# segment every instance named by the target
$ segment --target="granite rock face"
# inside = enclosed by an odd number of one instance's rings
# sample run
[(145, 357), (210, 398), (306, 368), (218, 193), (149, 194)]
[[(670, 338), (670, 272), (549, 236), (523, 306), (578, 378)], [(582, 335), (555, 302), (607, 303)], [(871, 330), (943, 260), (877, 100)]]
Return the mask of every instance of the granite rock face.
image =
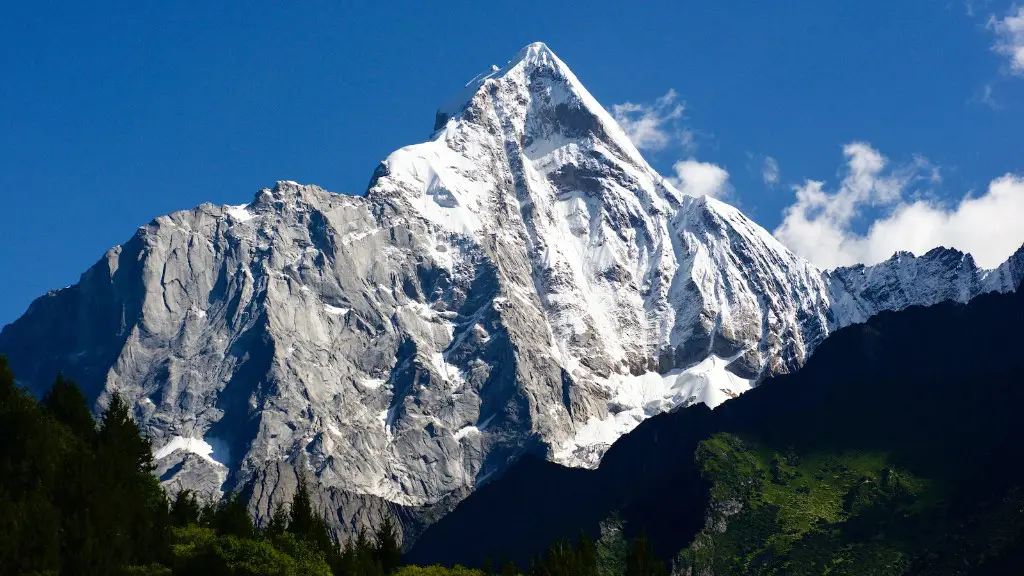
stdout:
[(882, 311), (1012, 289), (1024, 274), (1022, 252), (995, 271), (978, 270), (969, 255), (939, 248), (919, 258), (900, 253), (882, 264), (823, 272), (795, 255), (734, 208), (712, 198), (683, 196), (650, 167), (618, 126), (547, 46), (533, 43), (505, 66), (471, 83), (460, 100), (438, 113), (436, 130), (430, 141), (397, 150), (378, 166), (365, 197), (344, 195), (283, 181), (241, 206), (206, 205), (158, 218), (112, 249), (73, 286), (38, 298), (22, 318), (0, 331), (0, 353), (7, 354), (20, 381), (41, 393), (60, 369), (77, 380), (99, 407), (116, 391), (133, 403), (136, 416), (154, 442), (161, 480), (170, 488), (188, 487), (206, 493), (242, 489), (258, 518), (292, 497), (299, 470), (316, 479), (323, 508), (344, 534), (395, 516), (409, 539), (479, 485), (530, 452), (573, 466), (596, 466), (608, 445), (648, 416), (697, 402), (715, 406), (770, 375), (795, 370), (831, 331)]

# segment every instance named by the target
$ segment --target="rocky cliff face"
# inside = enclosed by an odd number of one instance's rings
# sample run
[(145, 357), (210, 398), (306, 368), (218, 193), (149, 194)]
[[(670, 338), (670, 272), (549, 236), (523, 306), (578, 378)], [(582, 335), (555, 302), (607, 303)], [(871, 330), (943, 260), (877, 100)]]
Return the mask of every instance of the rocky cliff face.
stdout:
[(738, 211), (715, 199), (685, 197), (653, 171), (611, 118), (547, 46), (533, 43), (506, 66), (474, 81), (456, 104), (438, 113), (436, 132), (428, 142), (399, 149), (380, 164), (363, 198), (282, 181), (242, 206), (204, 206), (158, 218), (109, 252), (72, 287), (45, 295), (0, 334), (0, 347), (25, 385), (41, 392), (59, 369), (76, 378), (100, 405), (115, 390), (134, 403), (137, 417), (153, 438), (163, 483), (206, 491), (245, 489), (258, 515), (292, 494), (296, 468), (310, 471), (322, 487), (323, 503), (342, 529), (375, 523), (383, 514), (397, 514), (411, 533), (527, 452), (574, 466), (595, 467), (610, 443), (653, 414), (702, 401), (712, 407), (751, 388), (762, 376), (793, 371), (831, 331), (884, 310), (1013, 288), (1022, 276), (1022, 253), (994, 272), (979, 271), (968, 255), (940, 249), (918, 258), (903, 253), (880, 265), (823, 272), (796, 256)]

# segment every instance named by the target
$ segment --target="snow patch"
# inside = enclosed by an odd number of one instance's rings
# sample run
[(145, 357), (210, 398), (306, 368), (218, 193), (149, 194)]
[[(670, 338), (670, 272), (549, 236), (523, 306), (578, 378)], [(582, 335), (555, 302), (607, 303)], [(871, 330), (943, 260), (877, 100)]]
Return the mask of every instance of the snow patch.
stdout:
[(434, 365), (442, 377), (454, 390), (464, 384), (465, 380), (459, 367), (449, 363), (441, 352), (437, 352), (432, 355), (431, 360)]
[(342, 315), (346, 314), (351, 310), (348, 308), (343, 308), (332, 306), (324, 303), (324, 309), (328, 314), (335, 315)]
[(384, 384), (385, 380), (378, 378), (364, 378), (366, 379), (359, 380), (358, 384), (364, 388), (371, 390), (375, 390)]
[(237, 206), (228, 206), (226, 212), (230, 217), (238, 222), (245, 222), (255, 217), (255, 215), (248, 211), (247, 206), (249, 205), (239, 205)]
[(752, 381), (738, 377), (725, 368), (743, 353), (729, 358), (711, 355), (699, 363), (685, 370), (674, 370), (662, 375), (655, 372), (649, 372), (638, 376), (626, 375), (613, 375), (609, 383), (613, 396), (609, 404), (609, 415), (603, 419), (593, 418), (577, 430), (575, 436), (561, 446), (554, 454), (554, 461), (569, 466), (595, 468), (608, 447), (623, 435), (631, 431), (644, 420), (652, 416), (702, 402), (712, 409), (752, 388)]
[(176, 451), (181, 450), (198, 455), (209, 462), (218, 466), (226, 466), (214, 459), (213, 455), (215, 451), (214, 447), (204, 439), (178, 436), (173, 436), (168, 442), (154, 452), (154, 459), (159, 460), (170, 455)]
[(480, 434), (480, 430), (475, 426), (466, 426), (456, 431), (453, 435), (456, 441), (460, 441), (469, 435), (474, 434)]

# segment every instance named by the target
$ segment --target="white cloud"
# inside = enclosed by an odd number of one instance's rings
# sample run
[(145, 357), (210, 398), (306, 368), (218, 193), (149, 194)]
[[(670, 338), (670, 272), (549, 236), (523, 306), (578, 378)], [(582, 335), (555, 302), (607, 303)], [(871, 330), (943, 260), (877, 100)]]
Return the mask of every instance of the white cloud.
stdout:
[(770, 187), (773, 187), (779, 183), (780, 179), (780, 170), (778, 162), (772, 156), (766, 156), (763, 161), (762, 176), (764, 183)]
[(998, 19), (991, 15), (987, 26), (995, 32), (996, 42), (993, 48), (996, 52), (1008, 58), (1011, 72), (1016, 75), (1024, 75), (1024, 5), (1016, 9), (1016, 14), (1012, 10), (1004, 19)]
[(728, 183), (729, 174), (726, 170), (714, 164), (703, 162), (691, 158), (676, 162), (673, 167), (676, 174), (676, 178), (669, 178), (670, 182), (683, 193), (692, 196), (700, 196), (705, 195), (713, 197), (722, 197), (728, 194), (730, 187)]
[[(1008, 174), (991, 182), (986, 192), (979, 197), (966, 196), (953, 207), (921, 197), (905, 200), (906, 192), (917, 183), (939, 183), (938, 170), (919, 157), (907, 165), (888, 169), (888, 161), (867, 143), (852, 143), (843, 148), (848, 163), (838, 191), (827, 192), (822, 182), (809, 180), (796, 188), (796, 202), (784, 211), (784, 220), (773, 234), (795, 252), (825, 269), (857, 263), (873, 264), (886, 259), (901, 249), (920, 255), (937, 246), (953, 247), (972, 254), (979, 265), (986, 268), (998, 266), (1024, 242), (1024, 177)], [(864, 235), (852, 232), (851, 225), (867, 206), (883, 207), (884, 215), (873, 222)]]
[(684, 149), (690, 149), (694, 144), (692, 132), (679, 128), (677, 124), (685, 109), (685, 103), (678, 100), (678, 94), (671, 88), (667, 93), (659, 98), (652, 104), (637, 104), (629, 102), (612, 105), (612, 114), (616, 120), (636, 147), (640, 149), (659, 150), (669, 145), (674, 139), (678, 139)]

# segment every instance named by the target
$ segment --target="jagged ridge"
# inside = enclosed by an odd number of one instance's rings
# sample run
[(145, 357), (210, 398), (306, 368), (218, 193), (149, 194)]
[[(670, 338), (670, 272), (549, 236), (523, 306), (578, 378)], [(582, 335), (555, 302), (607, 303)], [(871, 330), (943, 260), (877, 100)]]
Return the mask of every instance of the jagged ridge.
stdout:
[(740, 212), (716, 199), (684, 197), (655, 172), (568, 68), (543, 44), (531, 44), (507, 65), (473, 82), (463, 102), (441, 112), (431, 141), (399, 149), (378, 166), (365, 197), (330, 194), (316, 187), (281, 181), (244, 206), (205, 206), (159, 218), (109, 253), (74, 286), (42, 297), (0, 335), (0, 346), (26, 384), (39, 392), (59, 369), (78, 379), (100, 404), (113, 390), (127, 395), (157, 447), (164, 484), (210, 491), (245, 488), (258, 515), (291, 494), (286, 468), (309, 468), (324, 488), (324, 501), (342, 527), (358, 527), (400, 509), (408, 527), (444, 511), (452, 502), (530, 452), (573, 466), (593, 467), (610, 444), (650, 415), (698, 402), (713, 406), (748, 389), (764, 376), (795, 370), (830, 332), (881, 311), (1012, 288), (1021, 275), (1021, 252), (994, 272), (979, 271), (969, 256), (941, 248), (918, 259), (903, 253), (880, 265), (823, 272), (797, 257)]

